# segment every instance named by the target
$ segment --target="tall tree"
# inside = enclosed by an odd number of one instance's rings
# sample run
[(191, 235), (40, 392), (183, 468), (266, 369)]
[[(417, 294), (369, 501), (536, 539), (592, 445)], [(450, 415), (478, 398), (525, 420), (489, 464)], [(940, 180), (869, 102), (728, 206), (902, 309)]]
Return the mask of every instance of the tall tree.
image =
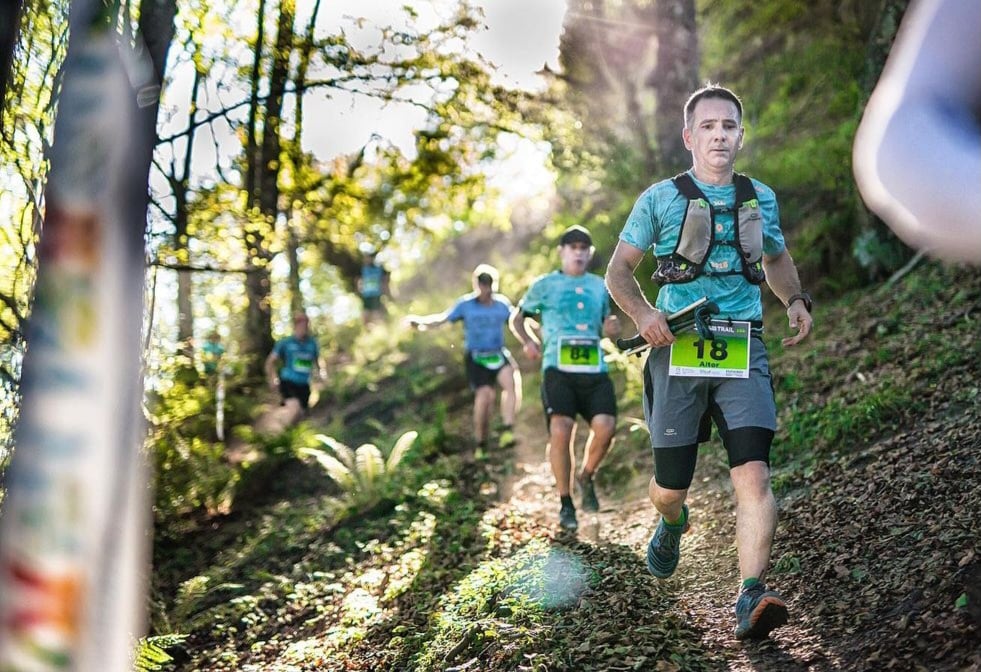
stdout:
[(656, 0), (653, 21), (656, 29), (657, 45), (656, 65), (647, 82), (654, 90), (655, 109), (654, 120), (656, 145), (660, 168), (667, 173), (672, 174), (690, 165), (690, 156), (684, 145), (681, 130), (683, 124), (681, 112), (689, 94), (697, 87), (699, 72), (700, 56), (694, 0)]
[[(261, 357), (272, 349), (273, 344), (270, 297), (271, 287), (269, 264), (272, 258), (271, 242), (280, 210), (280, 180), (282, 141), (281, 137), (283, 100), (289, 76), (289, 66), (294, 47), (293, 32), (295, 9), (293, 0), (280, 0), (276, 37), (270, 53), (269, 73), (267, 82), (268, 92), (264, 97), (253, 95), (256, 110), (250, 110), (250, 119), (261, 121), (262, 129), (261, 140), (255, 148), (256, 156), (246, 158), (249, 174), (245, 182), (253, 187), (253, 191), (246, 194), (247, 211), (250, 215), (245, 228), (245, 244), (250, 271), (246, 276), (246, 292), (248, 300), (246, 323), (246, 353), (250, 354), (251, 370), (257, 374), (261, 373)], [(265, 46), (257, 41), (256, 53), (261, 56)]]

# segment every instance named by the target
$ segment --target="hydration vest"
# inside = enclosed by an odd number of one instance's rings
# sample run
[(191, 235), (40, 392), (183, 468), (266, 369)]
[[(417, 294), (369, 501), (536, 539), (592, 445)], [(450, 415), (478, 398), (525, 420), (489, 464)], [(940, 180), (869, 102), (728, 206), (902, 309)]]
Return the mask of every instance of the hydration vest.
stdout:
[[(757, 194), (750, 179), (742, 174), (734, 173), (736, 210), (734, 214), (735, 239), (731, 241), (715, 240), (715, 222), (717, 210), (686, 171), (671, 179), (679, 192), (688, 199), (688, 206), (682, 223), (677, 245), (670, 255), (656, 257), (659, 265), (651, 278), (660, 284), (689, 282), (704, 274), (713, 275), (728, 275), (741, 273), (750, 284), (759, 285), (765, 278), (762, 263), (763, 242), (762, 221)], [(705, 266), (714, 245), (730, 245), (739, 252), (741, 268), (722, 271), (706, 271)]]

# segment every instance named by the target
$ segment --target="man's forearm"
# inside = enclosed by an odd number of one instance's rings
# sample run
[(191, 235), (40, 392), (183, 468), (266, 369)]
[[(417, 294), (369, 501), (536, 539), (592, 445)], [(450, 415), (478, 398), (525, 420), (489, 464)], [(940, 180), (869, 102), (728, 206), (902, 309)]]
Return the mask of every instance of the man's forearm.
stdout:
[(526, 317), (522, 311), (516, 310), (508, 322), (512, 333), (523, 346), (529, 342), (536, 342), (532, 334), (529, 333), (526, 327)]
[(610, 295), (623, 312), (636, 322), (641, 314), (654, 309), (643, 293), (633, 274), (633, 270), (623, 262), (614, 259), (608, 267), (606, 277), (606, 284)]
[(764, 269), (768, 286), (785, 306), (790, 298), (801, 291), (801, 285), (796, 267), (789, 252), (785, 251), (775, 257), (764, 257)]

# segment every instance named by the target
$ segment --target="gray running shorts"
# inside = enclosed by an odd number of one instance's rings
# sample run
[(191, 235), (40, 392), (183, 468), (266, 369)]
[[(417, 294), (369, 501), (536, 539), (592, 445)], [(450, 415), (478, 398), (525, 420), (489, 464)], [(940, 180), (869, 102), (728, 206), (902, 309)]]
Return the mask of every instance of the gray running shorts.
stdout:
[(685, 446), (707, 441), (710, 425), (703, 421), (711, 403), (721, 413), (729, 430), (747, 427), (757, 427), (776, 431), (776, 411), (766, 349), (762, 340), (754, 335), (750, 340), (750, 377), (745, 379), (700, 377), (673, 377), (668, 375), (670, 347), (652, 348), (645, 367), (644, 382), (644, 410), (651, 438), (651, 445), (655, 448)]

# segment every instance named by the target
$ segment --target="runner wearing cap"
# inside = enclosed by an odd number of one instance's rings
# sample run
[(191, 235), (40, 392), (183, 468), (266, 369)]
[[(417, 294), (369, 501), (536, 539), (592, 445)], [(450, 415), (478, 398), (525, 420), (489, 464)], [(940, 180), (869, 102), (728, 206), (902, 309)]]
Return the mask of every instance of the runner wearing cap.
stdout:
[(412, 326), (421, 329), (438, 326), (448, 322), (462, 321), (464, 326), (465, 350), (464, 355), (467, 378), (475, 395), (473, 413), (474, 437), (478, 450), (487, 448), (490, 419), (496, 396), (495, 383), (501, 387), (500, 412), (503, 425), (499, 440), (500, 447), (509, 447), (515, 443), (513, 424), (520, 397), (519, 373), (510, 353), (504, 346), (504, 328), (513, 306), (507, 297), (496, 292), (499, 277), (498, 270), (487, 264), (479, 264), (472, 274), (473, 292), (460, 297), (449, 311), (424, 316), (410, 315), (407, 319)]
[[(524, 352), (531, 360), (541, 360), (543, 373), (541, 391), (549, 435), (549, 459), (561, 501), (560, 526), (571, 531), (579, 527), (571, 495), (575, 465), (574, 444), (577, 414), (589, 422), (590, 432), (586, 444), (582, 470), (576, 479), (581, 489), (581, 506), (584, 511), (597, 511), (599, 506), (592, 480), (613, 439), (617, 413), (615, 392), (600, 347), (601, 337), (616, 337), (620, 331), (619, 321), (610, 311), (610, 299), (602, 278), (586, 271), (595, 251), (589, 232), (579, 225), (565, 230), (557, 246), (562, 269), (539, 277), (532, 283), (511, 318), (511, 330), (522, 344)], [(529, 326), (527, 317), (533, 317), (538, 324)]]

